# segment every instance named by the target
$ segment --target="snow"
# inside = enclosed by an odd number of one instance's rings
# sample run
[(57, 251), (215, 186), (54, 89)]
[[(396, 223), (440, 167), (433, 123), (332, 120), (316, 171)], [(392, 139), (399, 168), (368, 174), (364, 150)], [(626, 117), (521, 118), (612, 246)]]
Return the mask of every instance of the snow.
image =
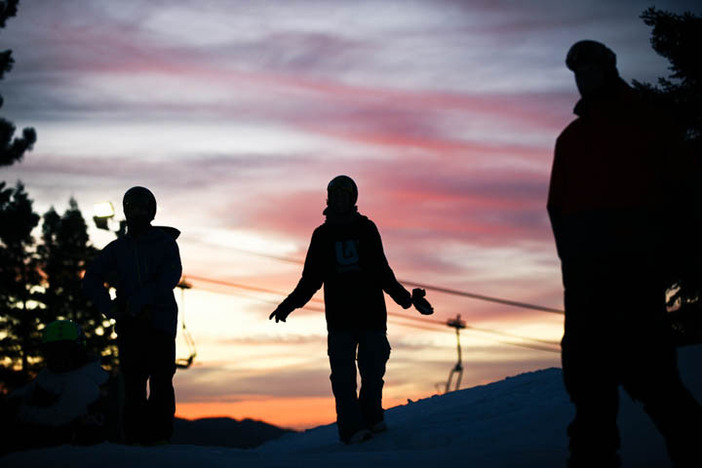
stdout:
[[(560, 369), (551, 368), (520, 375), (486, 385), (425, 399), (389, 409), (386, 414), (389, 430), (360, 445), (346, 446), (338, 442), (335, 425), (322, 426), (299, 433), (290, 434), (251, 450), (181, 445), (153, 447), (130, 447), (107, 443), (89, 447), (64, 446), (11, 454), (0, 459), (2, 467), (62, 467), (99, 466), (103, 468), (128, 466), (171, 467), (201, 466), (214, 467), (226, 466), (285, 467), (356, 467), (360, 466), (403, 467), (434, 467), (457, 463), (474, 468), (491, 467), (541, 467), (564, 466), (567, 450), (566, 427), (574, 411), (563, 388)], [(669, 465), (662, 439), (638, 404), (622, 393), (619, 421), (622, 438), (623, 467), (656, 467)], [(680, 349), (680, 365), (682, 377), (698, 400), (702, 402), (702, 345)]]

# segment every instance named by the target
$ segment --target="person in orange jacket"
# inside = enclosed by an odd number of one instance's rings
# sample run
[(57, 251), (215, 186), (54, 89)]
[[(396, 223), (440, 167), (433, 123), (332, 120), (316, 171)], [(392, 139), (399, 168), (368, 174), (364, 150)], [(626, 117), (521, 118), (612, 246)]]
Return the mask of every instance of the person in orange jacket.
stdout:
[(581, 41), (571, 46), (565, 64), (574, 73), (577, 87), (582, 97), (575, 108), (576, 119), (557, 138), (548, 199), (548, 210), (562, 267), (565, 308), (565, 331), (562, 343), (563, 382), (575, 407), (575, 416), (568, 428), (571, 467), (619, 467), (619, 437), (617, 425), (618, 389), (620, 384), (635, 399), (640, 401), (666, 440), (669, 454), (676, 466), (698, 466), (701, 460), (696, 446), (702, 438), (702, 409), (681, 382), (677, 367), (677, 358), (666, 316), (665, 296), (666, 280), (682, 266), (673, 261), (682, 257), (675, 251), (668, 222), (685, 201), (685, 161), (663, 119), (618, 75), (615, 54), (603, 44), (593, 41)]

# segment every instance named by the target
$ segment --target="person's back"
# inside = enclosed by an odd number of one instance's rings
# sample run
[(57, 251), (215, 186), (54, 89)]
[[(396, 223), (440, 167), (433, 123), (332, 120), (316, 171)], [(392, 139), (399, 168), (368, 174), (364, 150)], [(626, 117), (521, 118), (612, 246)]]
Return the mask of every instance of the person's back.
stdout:
[(101, 442), (104, 438), (104, 416), (101, 412), (98, 404), (103, 395), (102, 387), (107, 381), (109, 376), (96, 359), (88, 355), (85, 348), (85, 338), (79, 326), (70, 320), (56, 320), (43, 329), (42, 352), (47, 366), (39, 372), (34, 380), (10, 394), (9, 400), (14, 408), (13, 415), (13, 429), (9, 435), (11, 439), (7, 445), (12, 449), (19, 449), (66, 443), (84, 444)]
[(365, 216), (356, 213), (347, 220), (339, 221), (328, 215), (326, 222), (315, 230), (312, 237), (312, 247), (304, 274), (320, 279), (324, 286), (325, 311), (328, 329), (386, 329), (387, 314), (384, 296), (386, 290), (393, 297), (400, 297), (406, 292), (397, 282), (384, 254), (378, 231), (374, 223)]
[(87, 414), (87, 408), (100, 397), (100, 386), (107, 381), (108, 375), (97, 360), (92, 360), (75, 369), (59, 372), (44, 368), (31, 383), (15, 392), (14, 396), (22, 398), (23, 403), (19, 408), (17, 414), (18, 421), (24, 424), (32, 424), (50, 427), (58, 427), (70, 424), (79, 418)]

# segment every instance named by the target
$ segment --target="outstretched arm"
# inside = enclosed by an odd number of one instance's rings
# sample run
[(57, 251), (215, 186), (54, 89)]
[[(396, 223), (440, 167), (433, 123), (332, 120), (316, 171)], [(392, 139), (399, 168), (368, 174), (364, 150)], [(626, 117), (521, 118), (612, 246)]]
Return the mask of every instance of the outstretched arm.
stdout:
[(288, 315), (297, 308), (303, 307), (321, 287), (323, 283), (323, 262), (320, 244), (319, 233), (315, 231), (309, 246), (301, 278), (292, 293), (278, 306), (274, 312), (270, 314), (269, 319), (275, 318), (276, 322), (282, 321), (285, 322)]

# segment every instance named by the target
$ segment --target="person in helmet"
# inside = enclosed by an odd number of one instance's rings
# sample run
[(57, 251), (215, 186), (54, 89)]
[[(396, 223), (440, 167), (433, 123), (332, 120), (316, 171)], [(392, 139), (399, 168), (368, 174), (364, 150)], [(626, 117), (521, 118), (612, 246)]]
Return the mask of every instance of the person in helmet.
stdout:
[(565, 331), (562, 343), (562, 364), (565, 387), (575, 407), (575, 416), (568, 428), (571, 467), (619, 467), (619, 436), (617, 426), (618, 389), (620, 385), (635, 399), (641, 401), (666, 441), (670, 456), (676, 466), (698, 466), (697, 445), (702, 438), (702, 419), (700, 406), (681, 383), (665, 307), (666, 277), (678, 275), (684, 267), (672, 260), (683, 257), (672, 240), (669, 219), (681, 220), (677, 213), (685, 204), (686, 161), (662, 118), (630, 87), (620, 78), (614, 52), (599, 42), (587, 40), (574, 44), (567, 54), (566, 65), (573, 73), (581, 98), (574, 110), (577, 117), (557, 138), (548, 199), (548, 210), (562, 267), (565, 309)]
[[(118, 339), (120, 368), (124, 381), (124, 404), (123, 429), (125, 441), (131, 444), (144, 444), (163, 443), (169, 441), (172, 434), (175, 409), (175, 395), (172, 381), (175, 370), (175, 343), (178, 310), (173, 291), (181, 278), (182, 268), (176, 239), (180, 232), (173, 228), (151, 226), (157, 210), (156, 200), (152, 192), (146, 188), (137, 186), (129, 189), (123, 197), (123, 208), (127, 225), (126, 234), (107, 245), (87, 269), (83, 282), (84, 292), (104, 315), (115, 320)], [(116, 298), (112, 301), (105, 283), (115, 286)], [(149, 390), (147, 399), (147, 382)]]
[[(354, 443), (369, 439), (372, 433), (385, 430), (382, 402), (383, 379), (390, 353), (390, 347), (386, 334), (387, 315), (384, 292), (388, 293), (397, 304), (406, 309), (413, 304), (412, 296), (396, 279), (385, 256), (379, 232), (372, 221), (359, 213), (356, 206), (358, 191), (355, 183), (349, 176), (341, 175), (331, 180), (327, 187), (327, 206), (323, 213), (327, 220), (314, 231), (306, 257), (301, 279), (294, 290), (268, 318), (284, 322), (293, 310), (304, 306), (324, 284), (325, 315), (328, 333), (328, 353), (331, 370), (330, 378), (336, 403), (337, 424), (340, 440), (346, 443)], [(358, 394), (356, 384), (357, 374), (356, 361), (361, 378), (361, 388)]]
[(9, 401), (13, 410), (12, 427), (4, 438), (8, 449), (14, 450), (68, 443), (89, 444), (101, 442), (105, 416), (99, 412), (96, 404), (102, 395), (101, 386), (107, 382), (108, 374), (96, 359), (87, 353), (84, 333), (78, 324), (69, 320), (55, 320), (43, 329), (41, 350), (46, 367), (39, 372), (34, 380), (10, 394)]

